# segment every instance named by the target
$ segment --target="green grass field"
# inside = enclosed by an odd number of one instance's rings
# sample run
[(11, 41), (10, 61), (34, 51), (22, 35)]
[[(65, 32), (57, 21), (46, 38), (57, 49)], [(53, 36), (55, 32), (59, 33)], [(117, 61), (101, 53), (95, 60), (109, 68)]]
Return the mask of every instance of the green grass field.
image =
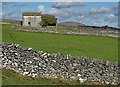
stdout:
[[(49, 52), (59, 52), (65, 54), (69, 54), (77, 56), (85, 56), (99, 58), (107, 60), (111, 60), (114, 61), (118, 59), (118, 39), (116, 38), (106, 37), (102, 36), (86, 35), (70, 35), (58, 34), (40, 33), (29, 32), (15, 31), (11, 29), (11, 25), (6, 24), (8, 25), (2, 25), (2, 38), (3, 42), (19, 43), (20, 44), (23, 46), (27, 47), (31, 47), (35, 49), (36, 50), (41, 50)], [(78, 81), (64, 80), (60, 78), (56, 79), (50, 78), (44, 78), (40, 77), (36, 78), (33, 79), (33, 78), (21, 75), (11, 70), (7, 69), (3, 69), (2, 72), (2, 84), (5, 85), (67, 85), (67, 86), (64, 87), (69, 87), (68, 85), (91, 85), (96, 84), (98, 83), (88, 83), (80, 84)], [(98, 86), (93, 86), (96, 87)], [(109, 85), (108, 87), (110, 87)]]
[(118, 39), (116, 38), (102, 36), (88, 35), (72, 35), (58, 34), (54, 34), (37, 32), (30, 32), (16, 31), (11, 29), (11, 25), (3, 25), (2, 28), (2, 38), (3, 42), (19, 43), (20, 44), (23, 46), (27, 47), (31, 47), (35, 49), (36, 50), (41, 50), (49, 52), (59, 52), (65, 54), (70, 54), (74, 56), (84, 56), (97, 58), (102, 59), (116, 61), (114, 60), (118, 60)]

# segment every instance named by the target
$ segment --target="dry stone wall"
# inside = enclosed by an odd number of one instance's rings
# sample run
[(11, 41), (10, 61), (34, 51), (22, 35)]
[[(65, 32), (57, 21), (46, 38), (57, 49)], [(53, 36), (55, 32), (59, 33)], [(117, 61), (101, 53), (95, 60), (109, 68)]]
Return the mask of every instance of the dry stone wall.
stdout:
[[(72, 26), (68, 25), (70, 26), (64, 25), (59, 25), (59, 22), (58, 25), (55, 27), (59, 27), (57, 28), (61, 27), (66, 28), (66, 27), (69, 28), (74, 28), (72, 30), (68, 30), (68, 28), (67, 30), (63, 30), (53, 29), (51, 30), (46, 28), (34, 27), (29, 27), (31, 26), (27, 27), (13, 27), (17, 30), (27, 31), (34, 32), (44, 32), (55, 33), (70, 34), (80, 34), (95, 35), (109, 36), (112, 37), (120, 37), (120, 28), (117, 28), (105, 26), (100, 26), (102, 27), (98, 26), (88, 26), (82, 25), (80, 26), (76, 25), (74, 26), (70, 25)], [(3, 19), (1, 20), (0, 21), (5, 22), (16, 24), (21, 25), (21, 21), (17, 20)]]
[(53, 29), (52, 29), (47, 28), (49, 27), (44, 28), (36, 27), (15, 27), (15, 25), (13, 29), (20, 31), (36, 32), (44, 32), (53, 33), (68, 34), (78, 34), (93, 35), (100, 35), (104, 36), (117, 37), (117, 38), (120, 37), (120, 33), (119, 35), (120, 31), (120, 29), (115, 28), (117, 29), (107, 27), (107, 28), (102, 27), (98, 27), (92, 26), (94, 27), (86, 26), (76, 28), (66, 29), (65, 30), (64, 26), (63, 29), (59, 29), (59, 28), (61, 28), (63, 27), (57, 27), (55, 28), (58, 28), (58, 29), (55, 29), (54, 30), (55, 27), (53, 27)]
[(0, 21), (3, 22), (10, 23), (14, 24), (21, 25), (21, 21), (19, 20), (15, 20), (5, 19), (1, 19)]
[(24, 75), (30, 76), (34, 78), (35, 77), (39, 76), (48, 77), (52, 77), (54, 78), (61, 77), (65, 79), (68, 79), (77, 80), (81, 82), (97, 82), (101, 84), (119, 84), (118, 79), (118, 63), (117, 61), (113, 62), (109, 61), (101, 60), (93, 58), (84, 57), (82, 56), (76, 57), (68, 55), (64, 55), (59, 53), (49, 53), (41, 51), (36, 51), (31, 48), (27, 48), (23, 47), (18, 44), (5, 43), (1, 43), (0, 46), (0, 60), (2, 60), (2, 68), (9, 68), (14, 70)]

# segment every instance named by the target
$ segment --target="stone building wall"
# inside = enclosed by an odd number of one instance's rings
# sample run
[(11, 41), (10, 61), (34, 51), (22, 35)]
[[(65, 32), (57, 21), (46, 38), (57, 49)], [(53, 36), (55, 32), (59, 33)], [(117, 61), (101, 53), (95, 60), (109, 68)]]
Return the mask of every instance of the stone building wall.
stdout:
[(23, 26), (40, 26), (40, 23), (42, 19), (41, 20), (41, 16), (23, 16), (22, 19), (23, 24), (22, 22)]

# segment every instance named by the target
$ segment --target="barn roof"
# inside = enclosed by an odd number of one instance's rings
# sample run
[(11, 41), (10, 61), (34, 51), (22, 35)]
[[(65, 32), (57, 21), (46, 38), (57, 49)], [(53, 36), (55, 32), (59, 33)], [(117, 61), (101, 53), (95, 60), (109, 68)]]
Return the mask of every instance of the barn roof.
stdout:
[(39, 12), (24, 12), (23, 11), (22, 16), (41, 16), (41, 13)]

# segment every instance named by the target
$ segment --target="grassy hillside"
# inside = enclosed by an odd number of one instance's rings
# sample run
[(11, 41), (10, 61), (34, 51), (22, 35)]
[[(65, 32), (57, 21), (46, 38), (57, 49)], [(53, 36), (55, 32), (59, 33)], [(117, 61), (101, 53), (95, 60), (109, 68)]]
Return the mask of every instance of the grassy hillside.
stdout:
[(22, 45), (27, 47), (31, 47), (37, 50), (41, 50), (49, 52), (59, 52), (65, 54), (69, 54), (77, 56), (85, 56), (99, 58), (107, 60), (111, 60), (113, 61), (118, 59), (118, 39), (116, 38), (102, 36), (86, 35), (73, 35), (55, 34), (44, 33), (26, 32), (16, 31), (12, 30), (10, 25), (3, 25), (2, 31), (3, 33), (2, 37), (3, 41), (3, 42), (7, 42), (18, 43)]

